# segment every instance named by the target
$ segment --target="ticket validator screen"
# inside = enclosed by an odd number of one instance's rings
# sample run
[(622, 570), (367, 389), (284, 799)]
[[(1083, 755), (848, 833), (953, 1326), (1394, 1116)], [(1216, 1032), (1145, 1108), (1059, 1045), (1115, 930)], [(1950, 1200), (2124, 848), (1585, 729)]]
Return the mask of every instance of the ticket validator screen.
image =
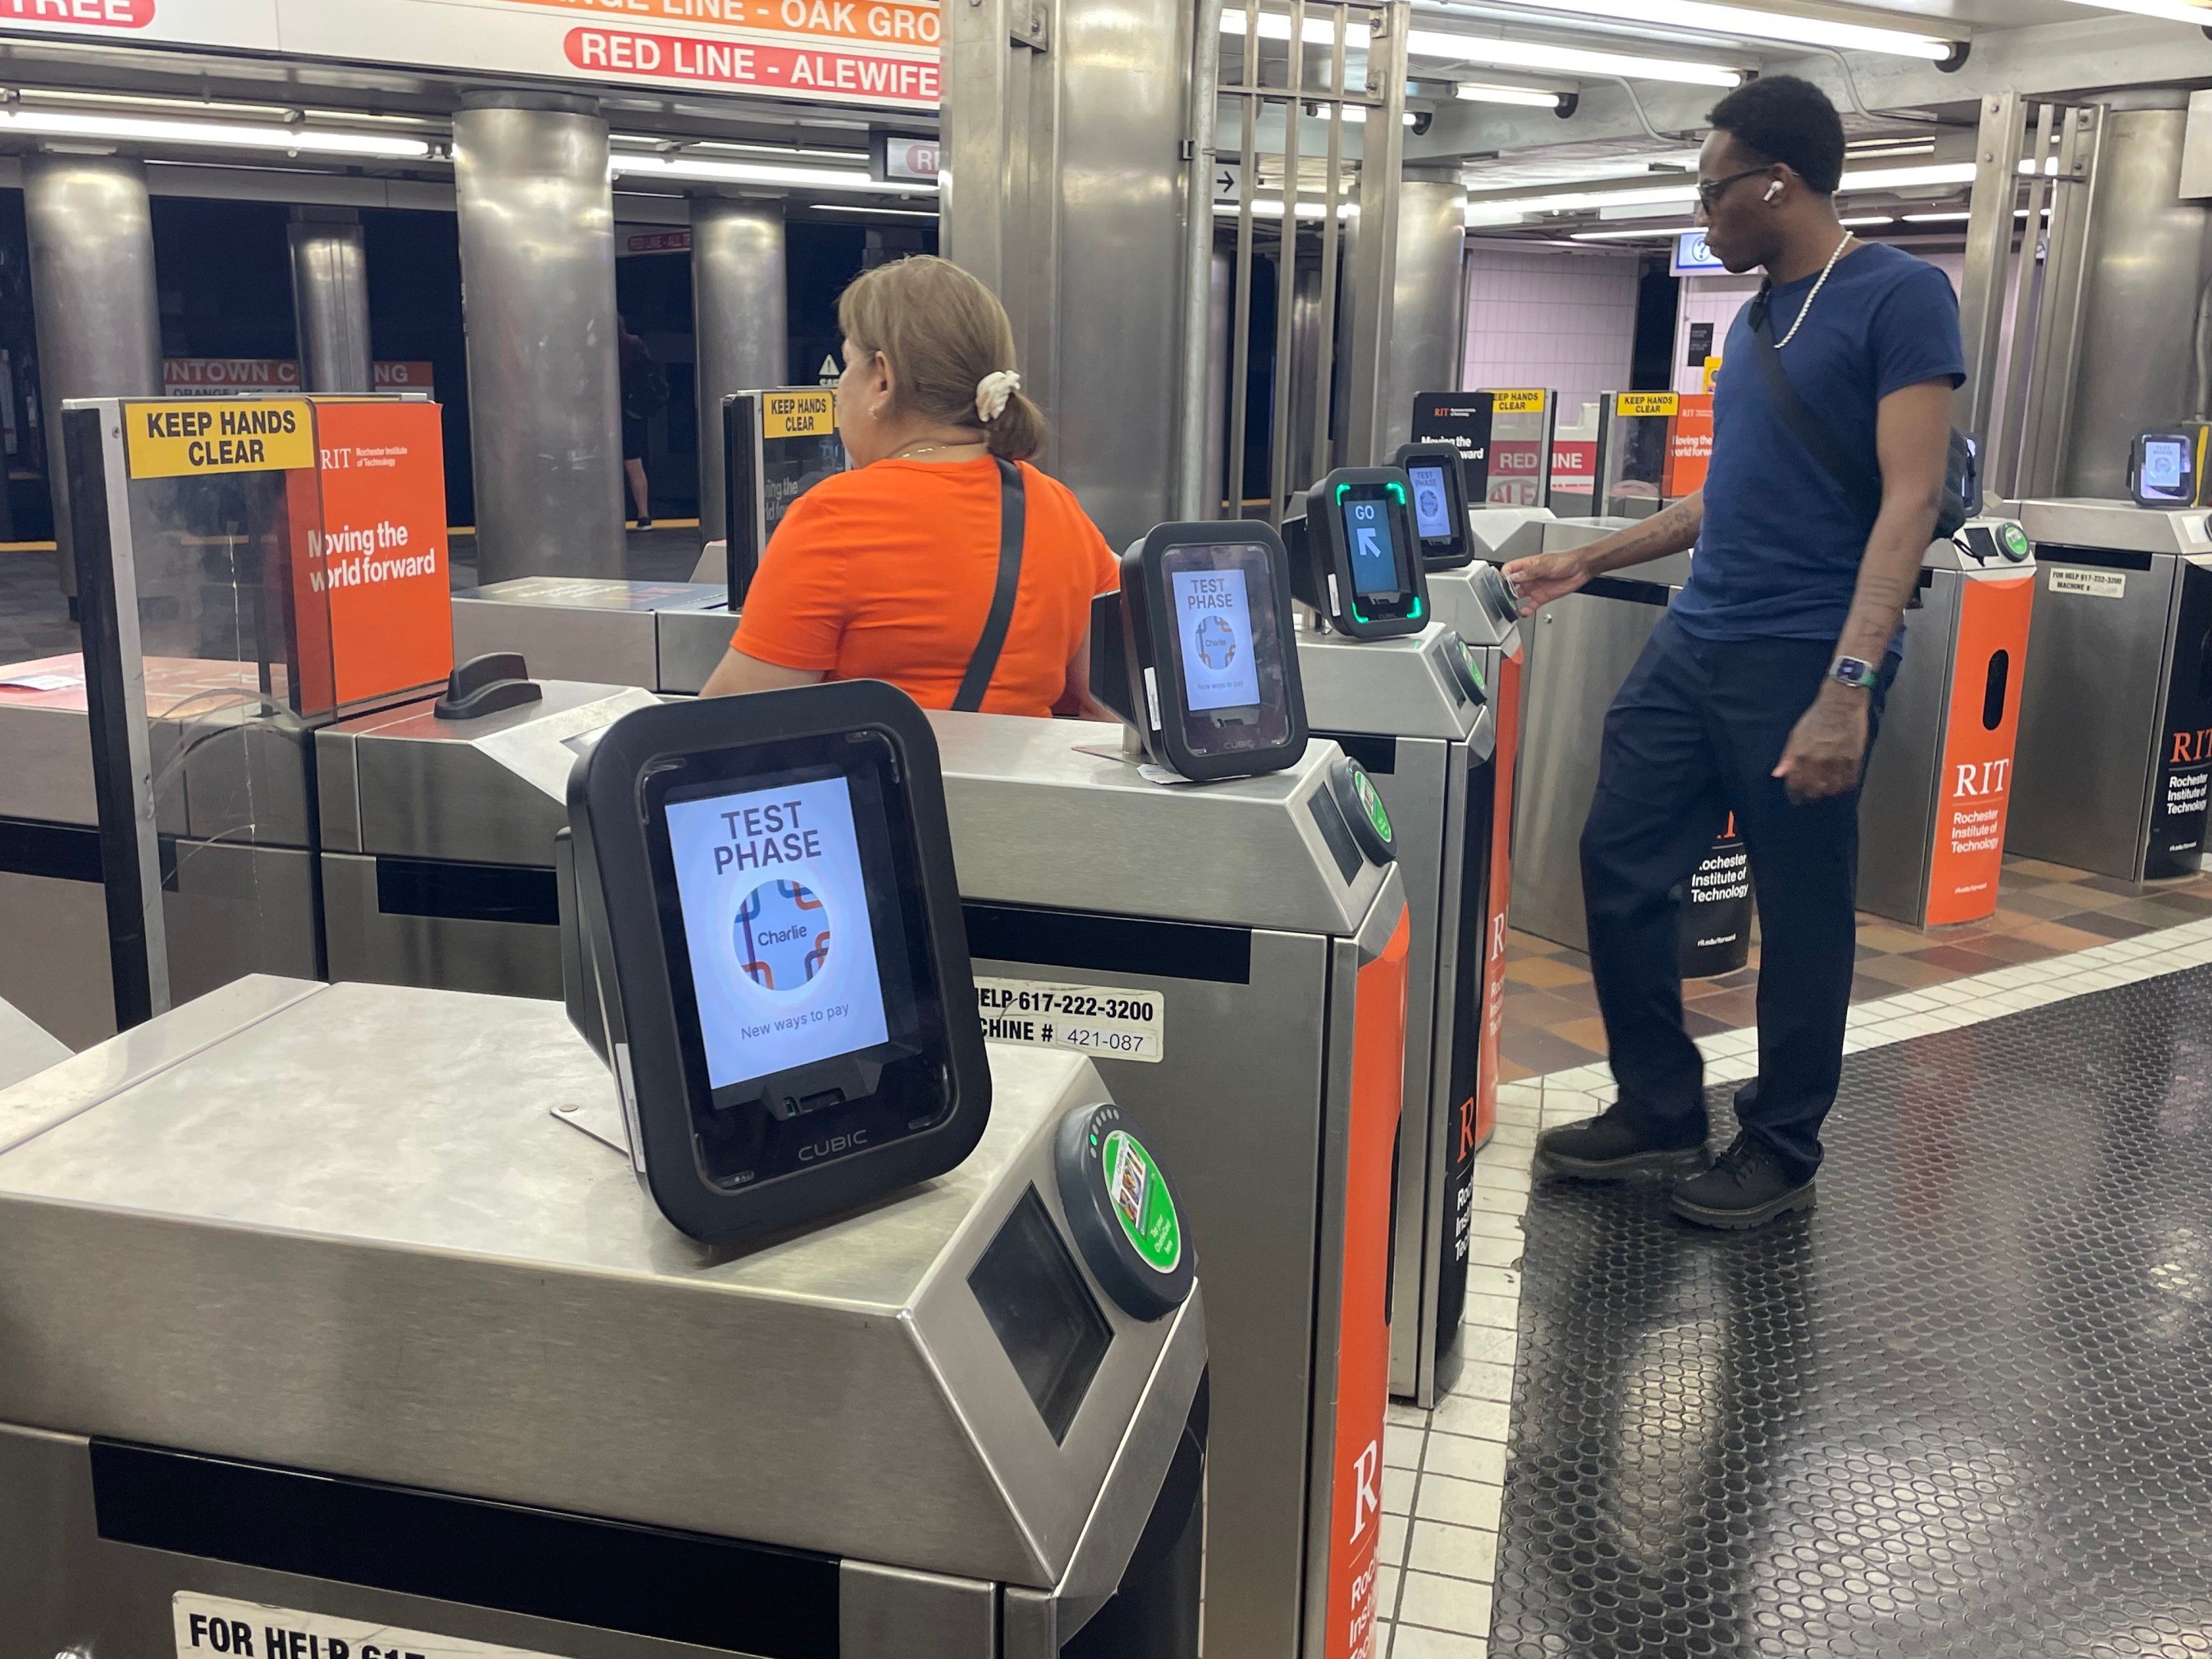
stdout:
[(1174, 545), (1166, 550), (1161, 563), (1176, 638), (1176, 666), (1184, 685), (1180, 709), (1162, 708), (1163, 719), (1180, 721), (1185, 743), (1194, 754), (1213, 756), (1275, 745), (1286, 742), (1293, 723), (1285, 657), (1295, 647), (1280, 626), (1276, 569), (1267, 549), (1259, 544), (1211, 543)]
[(710, 1087), (715, 1090), (880, 1045), (889, 1036), (883, 975), (855, 817), (852, 778), (841, 775), (769, 787), (668, 800), (665, 813)]
[(1450, 539), (1454, 534), (1449, 509), (1449, 498), (1443, 467), (1435, 464), (1416, 464), (1407, 468), (1411, 485), (1417, 532), (1424, 541)]
[(2185, 438), (2152, 436), (2143, 440), (2138, 483), (2139, 493), (2147, 500), (2186, 502), (2190, 495), (2188, 474), (2190, 470), (2189, 445)]
[(1404, 589), (1386, 501), (1348, 499), (1339, 503), (1338, 511), (1341, 514), (1354, 592), (1363, 597), (1397, 593)]
[(1209, 570), (1176, 570), (1169, 574), (1188, 705), (1195, 712), (1255, 708), (1261, 702), (1258, 669), (1255, 659), (1251, 604), (1245, 570), (1235, 568)]

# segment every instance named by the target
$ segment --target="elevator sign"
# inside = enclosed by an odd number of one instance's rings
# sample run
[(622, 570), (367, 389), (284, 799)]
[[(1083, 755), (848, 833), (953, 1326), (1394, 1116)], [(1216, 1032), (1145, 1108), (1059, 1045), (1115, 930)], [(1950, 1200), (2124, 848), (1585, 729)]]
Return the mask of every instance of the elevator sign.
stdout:
[(124, 405), (130, 476), (135, 480), (251, 471), (287, 471), (312, 468), (317, 461), (310, 406), (302, 400), (251, 398), (189, 400), (173, 398), (160, 403), (130, 402)]

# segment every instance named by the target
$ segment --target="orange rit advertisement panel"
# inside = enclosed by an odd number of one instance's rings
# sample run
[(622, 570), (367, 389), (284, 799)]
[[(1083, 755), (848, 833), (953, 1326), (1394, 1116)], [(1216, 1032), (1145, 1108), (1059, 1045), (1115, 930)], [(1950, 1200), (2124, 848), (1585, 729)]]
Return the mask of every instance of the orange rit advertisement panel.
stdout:
[(1358, 969), (1356, 984), (1351, 1111), (1345, 1180), (1343, 1271), (1334, 1392), (1334, 1421), (1324, 1659), (1370, 1659), (1376, 1634), (1378, 1541), (1382, 1526), (1382, 1440), (1388, 1397), (1389, 1353), (1387, 1297), (1396, 1139), (1401, 1108), (1410, 932), (1409, 916), (1402, 913), (1384, 950)]
[(2009, 580), (1978, 579), (1964, 581), (1941, 775), (1942, 795), (1930, 862), (1926, 925), (1954, 924), (1989, 917), (1996, 911), (2023, 682), (2022, 670), (2033, 605), (2034, 579), (2026, 574)]
[(313, 402), (316, 467), (291, 479), (293, 605), (297, 627), (299, 712), (316, 715), (436, 684), (453, 668), (453, 632), (441, 406), (427, 402), (364, 399)]
[(1456, 1152), (1468, 1158), (1492, 1136), (1496, 1124), (1499, 1054), (1504, 1006), (1514, 791), (1523, 685), (1522, 657), (1516, 654), (1502, 659), (1492, 708), (1497, 721), (1492, 769), (1495, 777), (1492, 825), (1480, 1014), (1481, 1035), (1475, 1092), (1473, 1100), (1462, 1106)]

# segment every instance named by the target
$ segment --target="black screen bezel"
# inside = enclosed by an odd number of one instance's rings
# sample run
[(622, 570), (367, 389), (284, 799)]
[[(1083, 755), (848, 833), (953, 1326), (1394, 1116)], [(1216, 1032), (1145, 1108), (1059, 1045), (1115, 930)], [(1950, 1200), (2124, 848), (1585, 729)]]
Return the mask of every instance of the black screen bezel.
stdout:
[[(933, 1055), (943, 1054), (946, 1036), (943, 991), (929, 953), (911, 810), (894, 745), (883, 732), (866, 730), (797, 737), (687, 756), (655, 769), (644, 778), (640, 796), (646, 847), (698, 1173), (710, 1185), (729, 1191), (785, 1179), (811, 1163), (863, 1154), (939, 1126), (953, 1104)], [(711, 1083), (666, 817), (671, 800), (709, 799), (841, 776), (848, 779), (884, 1006), (886, 1042), (715, 1089)], [(827, 1085), (874, 1085), (837, 1104), (784, 1116), (767, 1105), (765, 1085), (783, 1081), (797, 1093), (809, 1079)]]
[[(2138, 435), (2135, 441), (2131, 480), (2133, 497), (2138, 505), (2156, 509), (2185, 508), (2195, 505), (2202, 492), (2197, 471), (2196, 445), (2189, 433), (2177, 430), (2148, 432)], [(2153, 497), (2143, 480), (2144, 464), (2152, 443), (2178, 442), (2183, 453), (2183, 483), (2179, 495)]]
[[(1474, 561), (1475, 549), (1468, 517), (1470, 507), (1464, 472), (1464, 460), (1454, 445), (1410, 443), (1399, 447), (1393, 463), (1408, 476), (1408, 516), (1424, 562), (1429, 570), (1459, 568)], [(1413, 511), (1410, 495), (1413, 467), (1431, 465), (1437, 469), (1445, 491), (1449, 532), (1443, 537), (1431, 538), (1421, 536), (1418, 514)]]
[[(1332, 596), (1334, 621), (1350, 623), (1353, 629), (1396, 623), (1425, 624), (1426, 618), (1425, 568), (1411, 515), (1410, 484), (1399, 482), (1403, 474), (1390, 477), (1371, 476), (1323, 480), (1322, 532), (1328, 552), (1328, 569), (1342, 582), (1341, 591)], [(1342, 514), (1346, 503), (1364, 501), (1379, 501), (1392, 527), (1394, 566), (1399, 586), (1387, 592), (1363, 592), (1355, 590), (1352, 575), (1352, 566)]]
[[(1281, 748), (1290, 742), (1297, 727), (1288, 663), (1296, 642), (1281, 627), (1288, 595), (1278, 587), (1274, 562), (1267, 543), (1253, 538), (1232, 540), (1170, 540), (1161, 548), (1158, 566), (1164, 664), (1155, 665), (1163, 691), (1162, 725), (1173, 721), (1182, 748), (1192, 757), (1213, 763)], [(1182, 655), (1180, 628), (1174, 604), (1173, 575), (1177, 573), (1228, 569), (1243, 571), (1261, 698), (1261, 703), (1203, 711), (1190, 708)]]
[[(1006, 1217), (966, 1277), (969, 1287), (1003, 1352), (1056, 1443), (1063, 1443), (1110, 1349), (1115, 1332), (1033, 1182)], [(1065, 1340), (1048, 1347), (1029, 1327), (1042, 1301), (1018, 1294), (1038, 1282), (1060, 1298), (1058, 1309), (1074, 1328), (1059, 1333)]]

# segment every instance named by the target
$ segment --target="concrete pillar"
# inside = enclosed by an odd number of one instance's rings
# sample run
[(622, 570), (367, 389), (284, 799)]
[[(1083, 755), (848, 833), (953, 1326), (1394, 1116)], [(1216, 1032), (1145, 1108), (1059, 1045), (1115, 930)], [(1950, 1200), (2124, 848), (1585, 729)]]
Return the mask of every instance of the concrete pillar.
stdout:
[(692, 249), (702, 534), (708, 540), (722, 535), (725, 519), (725, 458), (720, 401), (730, 392), (787, 385), (788, 378), (784, 213), (781, 202), (699, 195), (691, 203)]
[(149, 197), (142, 163), (109, 155), (37, 155), (24, 159), (23, 177), (42, 404), (63, 592), (76, 593), (60, 414), (64, 400), (75, 398), (159, 396), (162, 390), (161, 343)]
[(294, 206), (289, 232), (296, 334), (302, 390), (318, 393), (360, 394), (374, 391), (364, 236), (356, 211), (344, 208)]
[(619, 380), (608, 129), (592, 100), (554, 94), (497, 93), (471, 95), (453, 118), (455, 173), (466, 338), (479, 581), (486, 583), (530, 574), (620, 577), (624, 570)]
[(1404, 179), (1400, 198), (1393, 306), (1386, 334), (1388, 352), (1380, 424), (1379, 461), (1410, 438), (1413, 401), (1420, 391), (1457, 390), (1465, 360), (1463, 249), (1466, 190), (1457, 180)]

